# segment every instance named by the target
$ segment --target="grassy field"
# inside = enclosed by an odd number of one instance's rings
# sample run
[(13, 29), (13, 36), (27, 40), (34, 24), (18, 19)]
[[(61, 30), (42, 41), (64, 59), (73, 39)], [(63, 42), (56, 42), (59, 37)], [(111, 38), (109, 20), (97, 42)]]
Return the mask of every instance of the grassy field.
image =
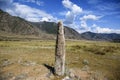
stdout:
[[(80, 69), (85, 66), (84, 60), (85, 61), (87, 61), (87, 65), (89, 66), (90, 70), (95, 71), (101, 72), (103, 74), (109, 79), (107, 80), (120, 80), (120, 43), (103, 42), (95, 41), (82, 41), (84, 40), (76, 41), (72, 41), (68, 40), (70, 41), (66, 41), (66, 67), (69, 68), (80, 68)], [(51, 66), (54, 66), (54, 62), (55, 46), (55, 41), (51, 40), (43, 40), (45, 41), (39, 40), (34, 40), (30, 41), (0, 41), (0, 75), (3, 75), (11, 71), (17, 72), (15, 73), (18, 74), (21, 67), (24, 67), (21, 65), (16, 64), (20, 62), (22, 63), (30, 61), (43, 65), (43, 64), (47, 64)], [(5, 61), (9, 62), (9, 64), (5, 65)]]

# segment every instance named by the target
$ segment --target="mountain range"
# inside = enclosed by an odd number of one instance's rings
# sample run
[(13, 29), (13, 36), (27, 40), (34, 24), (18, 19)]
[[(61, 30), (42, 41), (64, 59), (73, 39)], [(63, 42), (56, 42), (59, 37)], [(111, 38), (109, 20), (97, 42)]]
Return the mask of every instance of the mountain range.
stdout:
[[(47, 21), (39, 22), (29, 22), (19, 17), (13, 16), (12, 16), (6, 12), (5, 12), (1, 10), (0, 11), (0, 40), (11, 40), (28, 39), (56, 39), (57, 27), (57, 23), (53, 22), (45, 22)], [(75, 30), (69, 27), (65, 26), (64, 25), (65, 37), (67, 39), (73, 39), (82, 40), (80, 39), (85, 40), (83, 39), (88, 40), (107, 41), (120, 41), (120, 34), (112, 33), (108, 34), (104, 33), (100, 33), (86, 32), (79, 34), (81, 33), (79, 33)]]

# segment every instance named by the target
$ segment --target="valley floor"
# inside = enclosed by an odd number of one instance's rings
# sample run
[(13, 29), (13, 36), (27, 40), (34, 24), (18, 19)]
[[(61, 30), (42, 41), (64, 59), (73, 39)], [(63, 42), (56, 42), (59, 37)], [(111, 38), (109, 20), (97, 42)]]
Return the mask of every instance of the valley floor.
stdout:
[[(54, 64), (55, 45), (55, 41), (53, 40), (32, 40), (30, 41), (0, 41), (0, 80), (25, 80), (21, 78), (24, 78), (29, 77), (29, 80), (36, 80), (43, 76), (48, 75), (48, 76), (51, 75), (47, 72), (49, 72), (48, 68), (53, 68)], [(105, 77), (109, 80), (120, 80), (120, 43), (103, 42), (97, 41), (86, 41), (82, 40), (78, 41), (73, 41), (67, 40), (66, 43), (66, 69), (72, 69), (70, 68), (79, 69), (83, 69), (87, 64), (87, 67), (91, 70), (95, 72), (97, 72)], [(39, 76), (35, 79), (34, 78), (36, 77), (34, 76)], [(43, 77), (41, 80), (45, 80)], [(51, 76), (49, 77), (53, 78), (53, 76)]]

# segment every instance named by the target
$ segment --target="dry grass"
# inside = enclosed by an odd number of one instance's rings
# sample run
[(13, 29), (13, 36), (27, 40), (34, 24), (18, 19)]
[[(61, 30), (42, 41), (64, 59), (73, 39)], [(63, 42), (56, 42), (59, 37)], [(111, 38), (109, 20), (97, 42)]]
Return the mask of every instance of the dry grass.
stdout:
[[(119, 80), (119, 76), (115, 76), (118, 75), (120, 75), (120, 68), (119, 70), (120, 62), (120, 43), (116, 43), (106, 42), (84, 41), (80, 40), (82, 41), (66, 41), (66, 67), (69, 68), (81, 68), (84, 66), (83, 61), (84, 59), (88, 61), (89, 62), (88, 66), (89, 66), (91, 70), (96, 71), (100, 71), (106, 75), (109, 79), (110, 80)], [(0, 41), (0, 65), (2, 65), (4, 60), (8, 59), (9, 60), (14, 64), (9, 65), (5, 67), (1, 67), (0, 69), (2, 73), (1, 74), (7, 73), (9, 71), (14, 70), (18, 70), (23, 66), (17, 66), (20, 64), (16, 64), (20, 61), (23, 62), (28, 61), (32, 61), (37, 63), (38, 64), (47, 64), (51, 66), (54, 66), (54, 59), (55, 45), (55, 41), (49, 40), (50, 41), (46, 40), (42, 41), (43, 40), (34, 40), (30, 41)], [(16, 71), (15, 71), (16, 73), (18, 72)], [(16, 68), (18, 69), (15, 69)], [(117, 75), (114, 75), (115, 74)]]

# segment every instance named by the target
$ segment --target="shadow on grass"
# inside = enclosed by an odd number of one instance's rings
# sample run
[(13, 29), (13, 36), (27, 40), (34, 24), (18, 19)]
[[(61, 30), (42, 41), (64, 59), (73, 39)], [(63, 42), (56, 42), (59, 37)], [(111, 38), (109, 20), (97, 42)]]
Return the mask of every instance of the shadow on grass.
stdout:
[(55, 75), (55, 71), (54, 67), (50, 66), (46, 64), (42, 64), (49, 70), (50, 70), (50, 72), (54, 75)]

